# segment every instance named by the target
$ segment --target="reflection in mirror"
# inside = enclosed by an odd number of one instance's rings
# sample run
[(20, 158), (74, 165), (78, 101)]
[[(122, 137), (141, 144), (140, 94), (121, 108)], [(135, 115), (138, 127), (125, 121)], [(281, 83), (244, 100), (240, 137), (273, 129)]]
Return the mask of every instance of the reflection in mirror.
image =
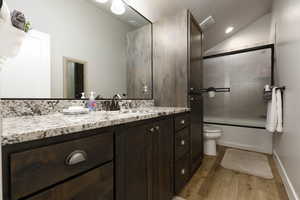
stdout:
[(85, 90), (85, 74), (86, 62), (73, 59), (69, 58), (64, 58), (64, 98), (73, 99), (80, 99)]
[[(111, 98), (115, 94), (125, 94), (130, 99), (152, 99), (152, 24), (146, 19), (130, 7), (120, 1), (115, 1), (119, 4), (111, 10), (112, 0), (109, 0), (105, 3), (99, 3), (94, 0), (25, 0), (6, 0), (10, 10), (17, 10), (22, 12), (31, 23), (32, 29), (25, 38), (19, 55), (7, 62), (2, 74), (5, 78), (3, 96), (5, 98), (80, 98), (83, 91), (87, 96), (92, 91), (104, 98)], [(117, 10), (121, 4), (125, 9)]]

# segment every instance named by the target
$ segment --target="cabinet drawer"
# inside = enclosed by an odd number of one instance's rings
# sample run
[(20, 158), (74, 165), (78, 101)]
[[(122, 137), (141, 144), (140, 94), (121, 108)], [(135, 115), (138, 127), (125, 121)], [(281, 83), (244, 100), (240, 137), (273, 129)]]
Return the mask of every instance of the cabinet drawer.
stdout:
[(188, 114), (185, 114), (175, 117), (175, 131), (181, 130), (183, 128), (187, 127), (190, 123), (190, 115)]
[(68, 178), (109, 161), (113, 159), (113, 134), (108, 132), (81, 139), (69, 141), (64, 143), (57, 144), (18, 153), (11, 154), (11, 196), (13, 200), (21, 198), (36, 192)]
[(181, 158), (181, 157), (189, 152), (190, 148), (190, 137), (189, 130), (190, 129), (187, 128), (183, 129), (177, 133), (176, 132), (175, 141), (175, 160), (177, 160)]
[(83, 175), (62, 184), (54, 187), (46, 191), (25, 200), (86, 200), (113, 200), (113, 165), (114, 164), (110, 163), (86, 173)]
[(190, 161), (189, 154), (188, 154), (181, 159), (175, 162), (175, 193), (178, 194), (179, 194), (184, 187), (187, 183), (189, 179), (190, 175)]

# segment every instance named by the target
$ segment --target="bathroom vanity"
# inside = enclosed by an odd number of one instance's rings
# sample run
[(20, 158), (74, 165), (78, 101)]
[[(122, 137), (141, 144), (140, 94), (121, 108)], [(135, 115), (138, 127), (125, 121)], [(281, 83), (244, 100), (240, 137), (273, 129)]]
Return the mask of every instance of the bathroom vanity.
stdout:
[[(190, 85), (187, 81), (188, 62), (187, 49), (177, 51), (173, 43), (157, 42), (169, 35), (165, 30), (176, 33), (176, 37), (181, 38), (177, 46), (186, 46), (188, 39), (187, 35), (190, 12), (186, 11), (180, 13), (181, 19), (177, 17), (167, 20), (168, 24), (157, 22), (154, 29), (153, 23), (122, 1), (117, 1), (124, 10), (123, 15), (114, 13), (107, 5), (91, 1), (40, 1), (28, 0), (24, 2), (11, 0), (8, 5), (11, 10), (22, 8), (22, 12), (29, 18), (34, 29), (30, 30), (22, 45), (19, 55), (2, 71), (6, 87), (2, 87), (1, 115), (3, 114), (2, 154), (4, 200), (171, 200), (175, 194), (179, 193), (199, 166), (203, 157), (201, 109), (202, 101), (189, 103), (188, 89)], [(85, 107), (93, 104), (92, 110), (98, 110), (84, 115), (68, 116), (61, 113), (64, 109), (72, 107)], [(156, 97), (159, 93), (163, 97), (169, 94), (163, 103)], [(180, 75), (168, 81), (171, 74)], [(55, 15), (48, 8), (56, 8)], [(137, 105), (149, 102), (151, 106)], [(173, 22), (185, 21), (176, 26)], [(202, 56), (195, 53), (197, 60)], [(164, 44), (168, 47), (161, 47), (157, 44)], [(168, 69), (161, 73), (158, 69)], [(191, 111), (188, 107), (196, 108)], [(202, 64), (197, 62), (196, 67)], [(198, 125), (195, 130), (195, 121)], [(176, 80), (181, 80), (179, 85)], [(50, 13), (46, 15), (38, 13)]]
[(3, 120), (4, 132), (2, 137), (3, 155), (4, 185), (4, 200), (11, 200), (25, 199), (30, 200), (66, 200), (70, 199), (83, 200), (93, 200), (97, 199), (110, 200), (133, 200), (137, 199), (158, 200), (165, 200), (170, 199), (183, 188), (191, 176), (190, 170), (191, 166), (190, 133), (190, 118), (189, 109), (183, 108), (168, 108), (155, 107), (133, 112), (112, 111), (102, 112), (79, 116), (66, 116), (62, 114), (57, 114), (37, 116), (8, 118)]

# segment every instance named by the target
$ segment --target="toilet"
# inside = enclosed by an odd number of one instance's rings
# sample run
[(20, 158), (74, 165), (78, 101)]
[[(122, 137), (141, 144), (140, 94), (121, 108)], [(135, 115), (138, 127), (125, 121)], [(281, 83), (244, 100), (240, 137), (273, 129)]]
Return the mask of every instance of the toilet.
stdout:
[(205, 127), (204, 125), (204, 154), (207, 155), (212, 156), (216, 156), (217, 154), (216, 148), (217, 140), (218, 139), (222, 136), (222, 130), (219, 128), (215, 126), (210, 126), (206, 125)]

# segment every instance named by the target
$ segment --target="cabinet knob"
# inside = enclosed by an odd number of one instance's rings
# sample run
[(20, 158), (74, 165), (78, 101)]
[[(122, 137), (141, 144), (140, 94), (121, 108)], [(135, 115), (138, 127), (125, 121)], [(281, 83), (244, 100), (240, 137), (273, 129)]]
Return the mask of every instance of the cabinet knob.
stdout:
[(150, 128), (149, 130), (152, 134), (155, 130), (154, 128)]
[(181, 145), (184, 146), (185, 144), (185, 140), (181, 140)]
[(190, 97), (190, 100), (193, 101), (194, 101), (194, 97)]
[(194, 88), (190, 88), (190, 91), (194, 91)]
[(182, 169), (181, 172), (182, 175), (185, 175), (186, 171), (185, 169)]
[(183, 126), (185, 124), (185, 120), (181, 120), (180, 124), (181, 123)]
[(79, 150), (77, 150), (71, 153), (71, 154), (67, 156), (65, 163), (70, 166), (78, 164), (86, 161), (87, 159), (87, 153), (85, 151)]
[(159, 131), (161, 129), (159, 128), (161, 127), (157, 126), (155, 127), (156, 131)]

